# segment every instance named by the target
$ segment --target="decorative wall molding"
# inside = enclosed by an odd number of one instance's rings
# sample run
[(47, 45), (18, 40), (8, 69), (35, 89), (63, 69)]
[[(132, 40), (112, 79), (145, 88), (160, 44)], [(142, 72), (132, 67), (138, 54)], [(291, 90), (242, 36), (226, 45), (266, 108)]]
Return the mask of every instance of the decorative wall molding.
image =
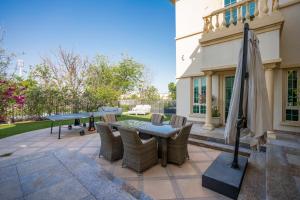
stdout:
[(279, 5), (279, 9), (282, 9), (287, 7), (292, 6), (296, 4), (299, 4), (300, 2), (300, 0), (290, 0), (290, 1)]
[[(194, 77), (205, 76), (208, 72), (210, 73), (214, 73), (218, 74), (229, 71), (234, 71), (236, 68), (236, 64), (231, 64), (233, 65), (214, 66), (202, 68), (199, 68), (199, 73), (190, 74), (186, 75), (183, 75), (179, 77), (176, 77), (176, 79), (192, 78)], [(277, 58), (279, 59), (275, 59), (263, 61), (264, 68), (265, 70), (269, 69), (273, 69), (278, 67), (281, 68), (280, 64), (282, 60), (281, 58)], [(300, 67), (300, 64), (296, 65), (294, 66)]]
[(202, 31), (199, 31), (189, 34), (181, 36), (175, 38), (176, 41), (179, 40), (190, 37), (201, 34), (204, 32)]

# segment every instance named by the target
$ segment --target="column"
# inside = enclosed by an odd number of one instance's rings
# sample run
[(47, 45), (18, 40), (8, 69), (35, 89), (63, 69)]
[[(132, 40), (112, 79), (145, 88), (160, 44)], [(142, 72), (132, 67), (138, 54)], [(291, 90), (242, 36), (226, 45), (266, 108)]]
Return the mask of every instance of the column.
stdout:
[(214, 128), (212, 122), (212, 73), (213, 75), (212, 71), (208, 71), (207, 73), (206, 71), (206, 115), (205, 124), (203, 128), (210, 130), (213, 130)]
[(271, 118), (272, 124), (272, 128), (273, 126), (273, 114), (274, 102), (273, 104), (274, 100), (274, 79), (273, 70), (274, 72), (273, 68), (266, 68), (265, 74), (266, 82), (267, 91), (269, 103), (270, 109)]

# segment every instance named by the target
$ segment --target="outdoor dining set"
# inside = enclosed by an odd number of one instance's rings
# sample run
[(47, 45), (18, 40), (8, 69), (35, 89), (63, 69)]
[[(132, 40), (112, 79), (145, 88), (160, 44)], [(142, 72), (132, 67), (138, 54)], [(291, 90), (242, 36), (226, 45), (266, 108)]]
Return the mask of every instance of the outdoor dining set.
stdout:
[(99, 157), (102, 156), (106, 159), (112, 162), (117, 160), (122, 159), (122, 167), (127, 167), (136, 171), (139, 173), (144, 171), (157, 164), (161, 157), (161, 166), (166, 167), (167, 163), (173, 163), (179, 165), (183, 164), (189, 157), (187, 148), (188, 138), (192, 127), (192, 123), (186, 123), (187, 119), (184, 117), (176, 115), (172, 115), (170, 122), (163, 122), (164, 117), (160, 114), (152, 114), (150, 122), (143, 121), (131, 120), (117, 121), (116, 115), (108, 114), (103, 117), (103, 121), (96, 123), (96, 127), (97, 131), (100, 135), (101, 143)]

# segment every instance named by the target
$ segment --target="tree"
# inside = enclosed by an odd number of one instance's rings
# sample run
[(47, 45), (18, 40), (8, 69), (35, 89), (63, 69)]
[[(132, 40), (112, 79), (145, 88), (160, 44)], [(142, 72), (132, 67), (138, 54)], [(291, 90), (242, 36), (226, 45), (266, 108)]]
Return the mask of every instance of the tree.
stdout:
[(141, 64), (135, 61), (131, 58), (125, 58), (122, 60), (116, 65), (118, 66), (113, 67), (114, 79), (112, 80), (114, 80), (113, 84), (120, 90), (123, 95), (127, 92), (133, 91), (138, 85), (138, 84), (141, 80), (141, 79), (143, 72), (144, 66)]
[[(55, 59), (48, 57), (42, 57), (42, 64), (36, 66), (32, 73), (33, 79), (37, 81), (41, 85), (45, 95), (49, 101), (47, 105), (49, 105), (46, 109), (49, 115), (54, 108), (51, 108), (53, 103), (60, 104), (59, 106), (66, 110), (66, 108), (70, 108), (74, 112), (80, 112), (80, 98), (84, 92), (84, 88), (85, 72), (87, 68), (88, 64), (88, 60), (81, 57), (79, 54), (59, 48), (58, 52), (55, 55)], [(60, 93), (59, 97), (55, 97), (56, 93)]]
[(169, 95), (170, 96), (172, 100), (176, 100), (176, 84), (174, 82), (170, 82), (168, 85)]
[(132, 59), (125, 58), (115, 65), (110, 64), (106, 56), (97, 55), (93, 63), (88, 67), (86, 75), (85, 90), (86, 94), (89, 96), (94, 107), (99, 107), (105, 105), (111, 105), (115, 104), (122, 94), (124, 94), (134, 90), (138, 85), (140, 81), (142, 73), (143, 66), (137, 62)]
[(7, 78), (7, 69), (10, 64), (12, 60), (15, 56), (14, 54), (7, 53), (7, 52), (3, 46), (4, 31), (3, 31), (0, 26), (0, 80)]
[(142, 94), (141, 92), (141, 100), (145, 102), (154, 102), (159, 100), (160, 99), (160, 95), (159, 94), (158, 89), (153, 86), (150, 86), (146, 88), (143, 92)]

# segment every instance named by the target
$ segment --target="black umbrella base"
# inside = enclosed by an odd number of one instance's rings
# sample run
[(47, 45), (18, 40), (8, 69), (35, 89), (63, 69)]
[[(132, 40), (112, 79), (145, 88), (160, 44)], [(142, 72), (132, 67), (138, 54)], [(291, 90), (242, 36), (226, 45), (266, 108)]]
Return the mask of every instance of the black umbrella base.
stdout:
[(233, 154), (223, 152), (218, 156), (205, 172), (202, 176), (202, 186), (221, 194), (233, 199), (237, 199), (242, 183), (245, 173), (248, 161), (248, 157), (240, 156), (238, 158), (239, 168), (237, 169), (232, 168), (231, 165), (233, 158)]

